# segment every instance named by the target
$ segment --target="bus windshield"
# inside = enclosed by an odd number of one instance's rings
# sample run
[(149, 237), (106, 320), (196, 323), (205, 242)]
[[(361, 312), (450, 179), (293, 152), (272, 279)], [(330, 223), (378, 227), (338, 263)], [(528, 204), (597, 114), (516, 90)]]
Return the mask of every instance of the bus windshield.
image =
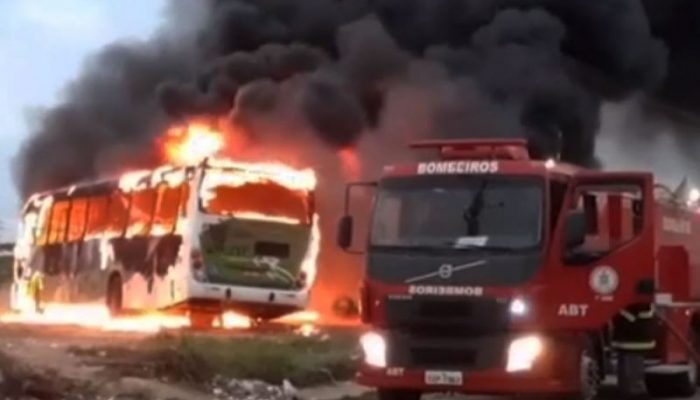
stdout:
[(227, 171), (216, 169), (206, 169), (200, 192), (200, 206), (202, 211), (207, 214), (221, 216), (230, 216), (242, 219), (265, 220), (294, 224), (300, 224), (307, 225), (311, 223), (313, 212), (311, 201), (311, 192), (300, 190), (290, 189), (276, 182), (258, 177), (251, 177), (232, 171)]
[(541, 239), (543, 212), (543, 185), (535, 179), (527, 178), (459, 176), (430, 177), (390, 178), (381, 183), (376, 205), (371, 235), (371, 244), (376, 247), (417, 248), (436, 248), (462, 250), (469, 249), (489, 249), (520, 250), (538, 246)]

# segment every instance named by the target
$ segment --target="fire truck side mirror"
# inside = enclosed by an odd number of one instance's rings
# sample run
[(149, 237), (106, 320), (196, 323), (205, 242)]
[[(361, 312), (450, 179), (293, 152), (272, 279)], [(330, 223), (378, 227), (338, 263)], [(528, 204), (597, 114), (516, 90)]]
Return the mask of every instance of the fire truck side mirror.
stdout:
[(566, 232), (566, 243), (567, 249), (576, 248), (584, 243), (587, 230), (587, 219), (585, 213), (579, 210), (571, 211), (567, 214), (565, 234)]
[(349, 249), (352, 244), (353, 232), (353, 217), (349, 215), (345, 215), (341, 217), (338, 225), (337, 238), (337, 243), (340, 248), (344, 250)]

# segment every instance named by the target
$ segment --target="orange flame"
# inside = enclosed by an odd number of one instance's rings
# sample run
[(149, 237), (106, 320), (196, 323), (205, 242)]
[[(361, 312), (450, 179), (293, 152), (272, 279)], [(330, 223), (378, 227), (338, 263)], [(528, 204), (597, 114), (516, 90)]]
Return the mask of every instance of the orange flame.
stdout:
[(225, 142), (224, 135), (220, 132), (203, 123), (191, 123), (184, 126), (176, 126), (169, 129), (165, 134), (163, 146), (164, 155), (167, 161), (179, 165), (189, 165), (198, 163), (209, 157), (214, 156), (221, 152), (225, 146)]
[[(114, 332), (151, 333), (156, 333), (163, 330), (189, 328), (191, 325), (188, 317), (180, 315), (172, 315), (155, 312), (134, 316), (111, 317), (106, 307), (98, 303), (79, 304), (49, 303), (45, 304), (41, 313), (35, 311), (31, 299), (24, 297), (18, 312), (0, 315), (0, 323), (44, 325), (75, 326)], [(312, 336), (320, 332), (317, 326), (320, 316), (319, 312), (307, 310), (291, 314), (274, 321), (279, 324), (297, 326), (296, 332), (304, 336)], [(249, 317), (231, 311), (227, 311), (214, 321), (212, 327), (226, 330), (249, 329), (253, 327), (253, 322)]]
[[(217, 185), (238, 186), (251, 182), (272, 181), (293, 191), (313, 191), (317, 184), (316, 173), (311, 169), (297, 169), (280, 162), (241, 162), (217, 157), (225, 150), (230, 150), (229, 137), (205, 124), (196, 122), (170, 128), (160, 142), (164, 158), (168, 164), (154, 170), (129, 172), (122, 175), (118, 186), (125, 192), (139, 191), (154, 184), (148, 180), (160, 179), (159, 171), (173, 170), (172, 165), (194, 165), (208, 158), (208, 163), (212, 170), (221, 169), (211, 174), (208, 183), (202, 185), (200, 195), (206, 202), (216, 195), (210, 190)], [(186, 328), (190, 326), (189, 318), (153, 312), (137, 316), (121, 317), (111, 317), (106, 307), (100, 303), (83, 304), (45, 303), (41, 314), (36, 312), (31, 298), (21, 286), (16, 300), (19, 313), (0, 314), (0, 323), (18, 323), (44, 325), (71, 325), (111, 331), (154, 332), (164, 329)], [(311, 241), (301, 267), (309, 283), (314, 282), (317, 272), (321, 235), (318, 215), (314, 215), (311, 221)], [(316, 331), (314, 325), (319, 319), (319, 314), (310, 310), (284, 317), (280, 323), (302, 326), (300, 333), (309, 336)], [(231, 312), (225, 312), (218, 318), (217, 327), (228, 329), (246, 329), (252, 326), (251, 318)], [(279, 216), (246, 211), (234, 214), (236, 218), (273, 221), (278, 223), (299, 224), (300, 220)], [(341, 151), (340, 156), (351, 172), (359, 174), (359, 163), (353, 149)], [(27, 215), (23, 223), (33, 225), (39, 220), (47, 218), (43, 214), (52, 207), (42, 207), (41, 212)], [(186, 180), (185, 173), (167, 173), (168, 184), (173, 188)], [(143, 231), (146, 226), (141, 220), (130, 223), (127, 235)], [(22, 239), (15, 251), (28, 253), (30, 240)], [(155, 224), (151, 228), (151, 235), (161, 235), (170, 231)], [(111, 232), (96, 232), (90, 237), (108, 238)], [(103, 240), (103, 267), (106, 267), (107, 241)]]
[[(104, 304), (98, 303), (71, 304), (52, 302), (42, 305), (42, 312), (36, 312), (33, 301), (25, 290), (19, 290), (16, 308), (16, 312), (0, 315), (0, 323), (26, 324), (33, 325), (56, 325), (73, 326), (110, 331), (148, 333), (155, 333), (162, 330), (187, 328), (191, 326), (188, 316), (152, 312), (131, 316), (112, 317)], [(249, 329), (252, 325), (251, 319), (246, 316), (229, 311), (222, 314), (220, 319), (222, 323), (214, 327), (226, 329)]]
[(0, 322), (37, 325), (68, 325), (111, 331), (152, 333), (165, 329), (174, 329), (188, 327), (190, 322), (186, 317), (154, 313), (130, 317), (111, 318), (106, 307), (100, 304), (75, 304), (49, 303), (44, 306), (42, 314), (26, 308), (17, 313), (4, 314), (0, 316)]

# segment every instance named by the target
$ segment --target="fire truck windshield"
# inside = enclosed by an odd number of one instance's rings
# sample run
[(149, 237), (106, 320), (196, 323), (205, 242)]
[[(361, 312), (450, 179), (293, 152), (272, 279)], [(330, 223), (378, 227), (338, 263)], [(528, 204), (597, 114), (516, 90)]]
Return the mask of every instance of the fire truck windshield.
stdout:
[(375, 247), (394, 248), (473, 250), (524, 250), (538, 247), (541, 241), (543, 221), (543, 184), (535, 178), (492, 176), (461, 176), (427, 176), (404, 178), (388, 178), (381, 182), (371, 229), (371, 245)]

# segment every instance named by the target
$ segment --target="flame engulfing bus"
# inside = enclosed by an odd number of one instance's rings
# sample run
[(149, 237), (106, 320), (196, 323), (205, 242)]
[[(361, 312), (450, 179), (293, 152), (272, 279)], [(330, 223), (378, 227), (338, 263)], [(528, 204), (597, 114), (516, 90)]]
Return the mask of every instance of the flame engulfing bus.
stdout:
[(45, 275), (41, 301), (74, 303), (104, 301), (112, 314), (128, 311), (164, 310), (184, 311), (191, 315), (193, 324), (208, 325), (224, 310), (234, 310), (255, 318), (270, 319), (304, 308), (314, 279), (320, 240), (313, 196), (316, 180), (312, 170), (297, 170), (278, 164), (249, 164), (209, 159), (195, 166), (165, 167), (149, 171), (131, 172), (118, 179), (84, 184), (34, 195), (25, 203), (15, 253), (14, 281), (11, 302), (15, 310), (26, 308), (28, 279), (38, 270)]

